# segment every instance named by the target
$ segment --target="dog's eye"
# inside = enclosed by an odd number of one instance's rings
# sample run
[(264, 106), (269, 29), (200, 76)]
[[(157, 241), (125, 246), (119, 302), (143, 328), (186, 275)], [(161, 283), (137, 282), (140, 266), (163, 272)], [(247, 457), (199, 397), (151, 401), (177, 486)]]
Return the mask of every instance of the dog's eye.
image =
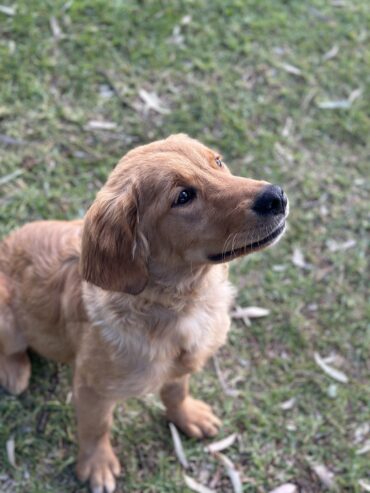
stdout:
[(223, 165), (222, 161), (220, 157), (216, 157), (215, 159), (216, 163), (219, 167), (222, 167)]
[(191, 188), (187, 188), (182, 190), (172, 205), (174, 207), (183, 205), (191, 201), (195, 198), (196, 194), (195, 190)]

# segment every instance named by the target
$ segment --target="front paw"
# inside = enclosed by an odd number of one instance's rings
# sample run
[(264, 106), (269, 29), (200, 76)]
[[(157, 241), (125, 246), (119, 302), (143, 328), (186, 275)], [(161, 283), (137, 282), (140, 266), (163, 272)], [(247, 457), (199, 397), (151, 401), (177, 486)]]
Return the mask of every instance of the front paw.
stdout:
[(198, 438), (210, 437), (217, 434), (221, 425), (221, 421), (214, 415), (210, 407), (202, 401), (196, 400), (191, 397), (187, 397), (180, 405), (170, 409), (167, 409), (167, 418), (183, 431), (186, 434), (191, 437)]
[(80, 453), (77, 465), (77, 476), (81, 481), (85, 481), (89, 480), (91, 492), (94, 493), (110, 493), (114, 492), (116, 485), (115, 476), (120, 475), (120, 464), (109, 443), (98, 445), (91, 454)]

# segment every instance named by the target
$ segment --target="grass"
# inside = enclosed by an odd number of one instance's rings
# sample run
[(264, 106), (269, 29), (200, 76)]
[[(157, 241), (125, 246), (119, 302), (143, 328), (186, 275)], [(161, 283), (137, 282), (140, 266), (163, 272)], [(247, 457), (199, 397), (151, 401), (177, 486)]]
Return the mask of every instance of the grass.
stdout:
[[(288, 233), (276, 248), (232, 263), (232, 278), (238, 289), (238, 304), (269, 307), (271, 314), (247, 327), (235, 322), (227, 346), (220, 351), (219, 362), (228, 384), (240, 391), (237, 398), (224, 396), (212, 365), (193, 379), (193, 393), (212, 403), (224, 422), (223, 437), (237, 430), (240, 439), (227, 453), (243, 474), (243, 492), (266, 492), (287, 481), (296, 483), (306, 493), (325, 491), (309, 463), (321, 463), (334, 473), (338, 492), (361, 493), (360, 479), (369, 481), (369, 454), (355, 454), (367, 438), (356, 442), (356, 430), (370, 421), (370, 404), (369, 213), (370, 58), (369, 39), (370, 12), (367, 0), (324, 1), (260, 0), (105, 1), (101, 0), (22, 0), (10, 5), (17, 7), (13, 17), (0, 12), (0, 142), (1, 148), (0, 235), (30, 220), (81, 217), (112, 167), (129, 148), (181, 130), (221, 150), (234, 173), (281, 183), (290, 197), (291, 209)], [(70, 371), (33, 355), (33, 374), (29, 391), (19, 398), (0, 393), (0, 490), (9, 493), (86, 492), (73, 476), (76, 451), (74, 414), (66, 400), (70, 387)], [(169, 432), (156, 398), (130, 402), (117, 409), (113, 434), (115, 447), (124, 466), (119, 492), (186, 492), (180, 467), (175, 458)], [(191, 464), (190, 475), (206, 484), (217, 470), (217, 462), (204, 453), (202, 444), (184, 438), (184, 446)], [(324, 374), (314, 361), (314, 353), (337, 356), (334, 364), (349, 376), (348, 384), (340, 384)], [(158, 95), (166, 113), (148, 110), (139, 95), (140, 88)], [(7, 461), (5, 441), (14, 436), (18, 468), (12, 468)], [(348, 109), (323, 109), (322, 102), (351, 99)], [(103, 120), (115, 123), (113, 130), (90, 129), (90, 120)], [(296, 248), (302, 252), (309, 268), (301, 269), (291, 261)], [(217, 492), (233, 491), (222, 468)], [(330, 240), (342, 244), (350, 239), (356, 242), (350, 249), (333, 251)], [(293, 397), (297, 400), (293, 408), (284, 412), (279, 404)]]

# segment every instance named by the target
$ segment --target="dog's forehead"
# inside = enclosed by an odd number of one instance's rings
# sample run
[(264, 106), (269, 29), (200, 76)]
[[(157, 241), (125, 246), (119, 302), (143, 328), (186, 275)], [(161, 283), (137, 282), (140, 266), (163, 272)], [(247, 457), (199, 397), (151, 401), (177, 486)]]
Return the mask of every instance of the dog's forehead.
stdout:
[(163, 140), (156, 141), (132, 150), (121, 160), (122, 164), (130, 168), (148, 169), (149, 168), (160, 169), (183, 169), (184, 167), (202, 169), (206, 170), (211, 168), (217, 168), (216, 159), (219, 155), (217, 152), (202, 144), (202, 143), (183, 134), (177, 134)]

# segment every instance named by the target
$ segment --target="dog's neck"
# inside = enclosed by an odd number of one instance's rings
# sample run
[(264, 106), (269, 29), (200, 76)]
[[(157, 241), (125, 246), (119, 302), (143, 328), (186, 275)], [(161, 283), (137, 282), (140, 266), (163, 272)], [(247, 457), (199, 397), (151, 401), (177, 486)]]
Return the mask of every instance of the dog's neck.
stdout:
[(200, 265), (196, 266), (192, 265), (177, 266), (175, 270), (166, 265), (157, 264), (150, 267), (150, 278), (147, 286), (141, 295), (139, 295), (160, 303), (166, 299), (170, 303), (175, 300), (180, 301), (181, 299), (187, 301), (203, 291), (206, 280), (210, 271), (214, 267), (211, 265)]

